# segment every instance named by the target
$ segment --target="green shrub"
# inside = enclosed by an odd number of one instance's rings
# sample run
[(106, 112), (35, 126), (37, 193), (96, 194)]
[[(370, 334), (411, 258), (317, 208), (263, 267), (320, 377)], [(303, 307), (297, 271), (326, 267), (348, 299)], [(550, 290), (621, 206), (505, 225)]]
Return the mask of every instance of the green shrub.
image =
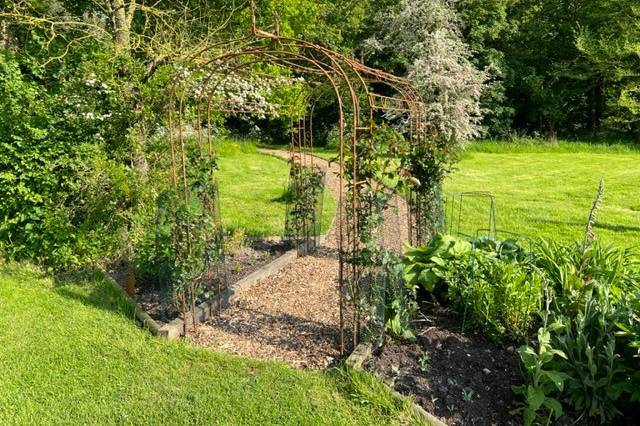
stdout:
[(527, 346), (522, 347), (518, 351), (521, 358), (525, 373), (530, 378), (529, 383), (514, 387), (514, 392), (523, 396), (525, 403), (523, 409), (523, 417), (525, 425), (532, 425), (536, 418), (546, 418), (545, 424), (550, 424), (552, 419), (557, 420), (563, 413), (562, 404), (550, 395), (558, 391), (562, 392), (569, 376), (564, 373), (553, 370), (551, 364), (554, 359), (567, 357), (562, 351), (553, 348), (550, 343), (551, 339), (549, 329), (541, 328), (538, 332), (538, 343), (537, 350)]
[(384, 282), (382, 287), (384, 288), (385, 312), (384, 316), (385, 320), (384, 329), (386, 333), (395, 338), (404, 339), (415, 339), (412, 323), (416, 315), (418, 308), (416, 300), (417, 285), (410, 282), (404, 279), (404, 269), (401, 258), (393, 252), (388, 251), (384, 251), (381, 263), (384, 271), (383, 276)]
[[(129, 129), (134, 112), (120, 90), (116, 90), (115, 68), (129, 65), (115, 61), (108, 52), (70, 52), (77, 62), (68, 67), (42, 69), (22, 52), (14, 54), (4, 51), (0, 55), (0, 192), (0, 238), (6, 256), (18, 259), (28, 258), (56, 269), (60, 269), (89, 264), (108, 257), (116, 257), (125, 249), (122, 237), (132, 208), (143, 191), (142, 182), (131, 166)], [(47, 72), (56, 74), (44, 83)]]
[(308, 166), (292, 163), (289, 175), (289, 185), (286, 195), (288, 199), (285, 226), (285, 236), (294, 240), (299, 244), (321, 234), (322, 213), (325, 184), (325, 171), (318, 167)]
[[(539, 319), (543, 324), (532, 343), (519, 349), (525, 373), (525, 385), (515, 389), (525, 400), (523, 409), (525, 424), (547, 423), (563, 414), (593, 422), (612, 422), (625, 405), (640, 402), (640, 264), (638, 256), (631, 250), (603, 246), (595, 242), (564, 245), (541, 240), (532, 253), (527, 253), (514, 241), (475, 240), (470, 243), (453, 237), (440, 235), (424, 247), (408, 248), (405, 257), (405, 276), (408, 282), (421, 285), (442, 301), (456, 308), (467, 325), (471, 325), (494, 337), (526, 338)], [(546, 309), (541, 309), (542, 296), (546, 294)]]
[(447, 280), (449, 285), (448, 298), (454, 307), (463, 314), (467, 326), (474, 326), (483, 330), (492, 337), (525, 338), (535, 322), (539, 307), (541, 297), (542, 279), (539, 274), (534, 273), (520, 263), (486, 255), (484, 251), (480, 251), (459, 263), (458, 269), (449, 271)]
[[(603, 423), (611, 422), (625, 405), (639, 400), (640, 373), (638, 367), (638, 301), (640, 294), (639, 268), (636, 255), (629, 250), (603, 247), (596, 243), (586, 247), (580, 244), (560, 245), (542, 241), (535, 261), (549, 283), (548, 299), (550, 308), (548, 314), (549, 325), (542, 328), (540, 332), (549, 334), (549, 347), (564, 356), (554, 358), (550, 364), (551, 370), (567, 376), (565, 386), (552, 392), (553, 397), (564, 404), (571, 415)], [(520, 349), (523, 362), (528, 363), (522, 353), (534, 351), (532, 346)], [(529, 370), (526, 379), (529, 384), (534, 384), (535, 378)]]

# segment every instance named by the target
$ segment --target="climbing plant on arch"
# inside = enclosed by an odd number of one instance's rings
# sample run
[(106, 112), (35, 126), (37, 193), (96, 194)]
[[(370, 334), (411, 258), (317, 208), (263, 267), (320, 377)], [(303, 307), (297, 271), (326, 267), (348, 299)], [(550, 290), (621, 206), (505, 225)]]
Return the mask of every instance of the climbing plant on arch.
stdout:
[[(374, 316), (381, 314), (379, 292), (371, 290), (378, 283), (388, 281), (384, 252), (377, 237), (390, 197), (401, 189), (409, 205), (407, 217), (409, 243), (424, 241), (430, 232), (423, 209), (424, 201), (433, 191), (421, 183), (413, 160), (433, 141), (431, 129), (423, 120), (423, 106), (417, 93), (407, 80), (369, 67), (356, 60), (310, 42), (280, 35), (277, 26), (273, 33), (257, 29), (254, 18), (252, 32), (245, 37), (225, 41), (209, 47), (188, 60), (176, 73), (168, 94), (168, 127), (172, 169), (173, 214), (178, 224), (168, 235), (167, 242), (173, 244), (183, 272), (179, 297), (185, 310), (195, 304), (197, 286), (204, 280), (217, 280), (204, 272), (222, 259), (220, 225), (215, 174), (217, 166), (213, 141), (216, 119), (227, 114), (249, 114), (291, 118), (290, 159), (293, 171), (314, 170), (313, 147), (313, 109), (317, 98), (330, 95), (335, 97), (338, 110), (339, 149), (338, 156), (340, 189), (336, 222), (337, 247), (340, 267), (337, 278), (340, 294), (340, 350), (344, 351), (348, 321), (353, 345), (357, 344), (362, 334), (361, 326)], [(290, 90), (289, 104), (274, 104), (264, 95), (279, 90)], [(383, 175), (393, 162), (393, 175), (402, 177), (400, 185), (392, 188), (383, 184)], [(291, 172), (293, 186), (304, 187), (309, 173)], [(300, 239), (307, 240), (314, 235), (311, 224), (297, 227)], [(403, 128), (403, 137), (389, 131), (384, 121), (390, 121)], [(224, 285), (218, 277), (218, 286)]]

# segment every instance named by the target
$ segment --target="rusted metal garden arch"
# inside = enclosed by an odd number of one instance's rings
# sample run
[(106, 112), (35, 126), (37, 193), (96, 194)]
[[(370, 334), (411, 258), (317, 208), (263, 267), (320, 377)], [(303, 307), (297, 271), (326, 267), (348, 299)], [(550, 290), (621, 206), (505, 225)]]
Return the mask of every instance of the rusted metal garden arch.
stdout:
[[(256, 65), (274, 65), (307, 77), (307, 82), (319, 83), (334, 94), (338, 105), (339, 125), (339, 170), (340, 192), (337, 211), (340, 302), (340, 351), (344, 352), (345, 324), (344, 311), (345, 307), (344, 284), (346, 280), (358, 280), (360, 272), (357, 267), (346, 260), (359, 249), (358, 209), (355, 191), (349, 201), (345, 192), (345, 175), (350, 173), (352, 187), (357, 187), (358, 142), (360, 138), (372, 135), (375, 129), (375, 112), (388, 113), (406, 116), (409, 142), (413, 144), (423, 143), (423, 106), (417, 93), (408, 80), (367, 66), (357, 60), (311, 42), (280, 35), (277, 22), (275, 32), (266, 32), (257, 28), (254, 12), (251, 33), (245, 37), (221, 42), (202, 51), (188, 60), (204, 73), (197, 94), (184, 89), (184, 80), (177, 74), (169, 91), (168, 126), (172, 157), (172, 184), (177, 191), (182, 185), (188, 204), (187, 147), (188, 142), (185, 133), (187, 122), (187, 104), (192, 105), (192, 130), (196, 132), (197, 147), (213, 154), (212, 114), (247, 114), (264, 113), (260, 106), (245, 103), (240, 107), (219, 96), (219, 86), (231, 75), (253, 70)], [(308, 122), (304, 117), (292, 117), (292, 136), (290, 145), (291, 163), (306, 167), (313, 149), (312, 119), (315, 102), (313, 94), (306, 99), (310, 113)], [(408, 220), (410, 242), (420, 241), (422, 233), (419, 208), (411, 208), (413, 197), (409, 196)], [(352, 157), (351, 165), (354, 169), (345, 174), (345, 158)], [(390, 96), (373, 92), (373, 87), (386, 87), (385, 93), (395, 93)], [(358, 340), (359, 323), (354, 334), (354, 345)]]

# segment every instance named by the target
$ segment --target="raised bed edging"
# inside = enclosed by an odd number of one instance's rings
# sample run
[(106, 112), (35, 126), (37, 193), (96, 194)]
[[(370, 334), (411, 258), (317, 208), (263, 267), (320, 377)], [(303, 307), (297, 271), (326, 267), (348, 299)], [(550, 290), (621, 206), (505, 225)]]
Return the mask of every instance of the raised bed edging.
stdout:
[[(204, 302), (196, 307), (195, 314), (198, 322), (203, 322), (212, 317), (215, 311), (228, 306), (237, 300), (241, 293), (257, 283), (274, 274), (282, 269), (298, 257), (298, 250), (294, 249), (287, 252), (270, 263), (238, 281), (229, 287), (219, 296), (212, 302)], [(158, 336), (171, 340), (175, 340), (184, 335), (185, 321), (181, 318), (177, 318), (172, 321), (164, 325), (159, 329)], [(189, 316), (186, 321), (192, 321)]]
[[(298, 257), (298, 249), (294, 249), (287, 252), (273, 261), (247, 276), (238, 281), (226, 289), (221, 296), (216, 298), (213, 302), (204, 302), (197, 306), (195, 312), (198, 322), (203, 322), (212, 317), (213, 313), (221, 307), (224, 308), (235, 302), (241, 293), (257, 283), (274, 274), (282, 269)], [(130, 297), (122, 287), (104, 270), (102, 270), (103, 274), (109, 283), (121, 296), (133, 304), (135, 317), (142, 327), (149, 330), (153, 335), (170, 340), (176, 340), (183, 336), (185, 323), (183, 319), (179, 317), (164, 325), (160, 325)], [(190, 316), (186, 320), (191, 321)]]
[[(345, 360), (345, 364), (352, 369), (360, 371), (364, 371), (363, 365), (373, 355), (373, 345), (370, 343), (360, 343), (354, 350), (349, 357)], [(422, 407), (414, 402), (410, 403), (412, 413), (417, 417), (426, 421), (433, 426), (447, 426), (447, 424), (428, 412)], [(371, 373), (377, 378), (386, 386), (394, 397), (402, 401), (407, 401), (408, 397), (394, 390), (385, 379), (378, 374)]]
[(141, 324), (143, 328), (147, 329), (155, 336), (159, 336), (161, 327), (154, 319), (149, 316), (147, 312), (142, 309), (139, 304), (138, 305), (115, 280), (105, 269), (101, 269), (101, 271), (107, 281), (115, 291), (117, 291), (124, 299), (129, 301), (134, 307), (134, 316)]
[[(240, 294), (259, 282), (281, 270), (296, 259), (300, 255), (306, 254), (305, 244), (303, 243), (296, 248), (288, 251), (276, 259), (233, 284), (224, 291), (222, 295), (211, 302), (204, 302), (196, 307), (195, 314), (198, 322), (203, 322), (212, 317), (214, 312), (226, 307), (235, 302)], [(153, 335), (170, 340), (176, 340), (184, 335), (185, 323), (184, 319), (179, 317), (161, 326), (132, 298), (125, 291), (106, 271), (102, 270), (103, 274), (111, 286), (124, 298), (134, 305), (136, 319), (142, 326), (150, 331)], [(322, 235), (318, 237), (318, 242), (322, 243), (327, 236)], [(192, 321), (191, 316), (187, 316), (187, 321)], [(310, 241), (311, 246), (315, 246), (314, 241)]]

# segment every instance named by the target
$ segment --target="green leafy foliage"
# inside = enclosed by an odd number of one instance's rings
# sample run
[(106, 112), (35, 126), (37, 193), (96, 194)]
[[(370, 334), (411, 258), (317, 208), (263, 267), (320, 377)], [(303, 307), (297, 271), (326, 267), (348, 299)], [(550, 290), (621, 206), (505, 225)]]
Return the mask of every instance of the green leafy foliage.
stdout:
[[(0, 108), (3, 118), (0, 128), (0, 143), (3, 153), (0, 157), (0, 239), (5, 247), (5, 254), (15, 258), (32, 258), (57, 268), (82, 265), (110, 255), (117, 256), (122, 247), (118, 237), (126, 225), (131, 208), (142, 196), (142, 182), (127, 165), (121, 163), (115, 148), (126, 142), (121, 136), (128, 134), (119, 111), (122, 105), (118, 96), (112, 94), (108, 82), (90, 73), (71, 75), (58, 87), (38, 84), (24, 62), (4, 52), (0, 57)], [(91, 58), (98, 62), (102, 59), (99, 55)], [(119, 119), (113, 120), (115, 114)]]
[(562, 351), (552, 348), (550, 341), (550, 332), (542, 327), (538, 332), (538, 350), (528, 346), (523, 346), (518, 350), (525, 372), (529, 379), (529, 384), (519, 386), (514, 388), (514, 392), (523, 396), (525, 403), (523, 415), (525, 425), (531, 425), (537, 417), (546, 418), (547, 425), (552, 419), (557, 420), (563, 413), (562, 405), (558, 400), (548, 395), (558, 391), (563, 392), (565, 381), (571, 377), (566, 374), (552, 369), (551, 362), (557, 357), (566, 359), (566, 355)]
[(187, 172), (186, 188), (172, 187), (159, 195), (158, 203), (155, 238), (155, 251), (152, 263), (164, 287), (173, 297), (173, 301), (183, 313), (194, 310), (197, 303), (206, 289), (212, 291), (225, 283), (220, 283), (221, 277), (214, 275), (215, 269), (223, 260), (223, 231), (219, 220), (217, 184), (213, 175), (217, 167), (216, 156), (198, 152), (198, 157), (190, 163)]
[[(564, 387), (553, 390), (551, 395), (566, 406), (565, 411), (576, 417), (583, 416), (597, 422), (605, 423), (613, 421), (627, 403), (638, 400), (637, 337), (637, 300), (640, 289), (638, 285), (638, 263), (636, 254), (628, 250), (601, 246), (596, 241), (586, 249), (580, 243), (564, 246), (543, 241), (536, 257), (536, 265), (544, 273), (548, 283), (548, 323), (538, 332), (544, 334), (546, 345), (564, 355), (548, 362), (553, 371), (567, 376)], [(527, 382), (535, 386), (535, 376), (529, 372)], [(524, 349), (528, 354), (535, 349), (529, 347)]]
[[(473, 326), (494, 337), (529, 338), (532, 327), (542, 320), (542, 326), (533, 342), (520, 348), (519, 352), (525, 372), (526, 384), (513, 389), (525, 399), (522, 409), (525, 424), (550, 423), (565, 414), (574, 418), (584, 417), (596, 422), (612, 422), (626, 404), (638, 401), (640, 395), (638, 366), (639, 344), (638, 299), (640, 295), (640, 264), (637, 256), (632, 250), (601, 246), (597, 241), (565, 245), (541, 240), (532, 253), (528, 253), (514, 240), (499, 241), (484, 238), (469, 242), (451, 236), (439, 235), (426, 246), (407, 249), (404, 261), (406, 282), (421, 285), (441, 301), (451, 305), (459, 312), (466, 326)], [(546, 309), (542, 309), (542, 299), (546, 299)]]
[(325, 176), (325, 172), (318, 167), (308, 166), (301, 165), (297, 163), (292, 163), (290, 171), (288, 195), (288, 208), (285, 226), (285, 235), (293, 239), (298, 243), (305, 241), (321, 234), (322, 216)]
[(404, 268), (400, 258), (396, 255), (390, 252), (385, 252), (383, 256), (382, 263), (384, 274), (382, 278), (384, 282), (385, 314), (384, 316), (385, 320), (384, 328), (386, 333), (395, 338), (414, 340), (415, 338), (412, 322), (418, 309), (416, 299), (417, 285), (404, 279)]
[(355, 217), (357, 233), (355, 236), (349, 228), (347, 238), (357, 238), (358, 248), (345, 253), (348, 267), (346, 273), (347, 280), (346, 297), (353, 303), (356, 320), (366, 314), (369, 318), (367, 330), (373, 338), (379, 340), (384, 339), (386, 333), (396, 338), (413, 339), (412, 324), (417, 308), (415, 293), (417, 289), (417, 283), (405, 280), (401, 258), (390, 249), (382, 246), (378, 237), (383, 228), (385, 211), (390, 208), (390, 200), (398, 191), (413, 185), (411, 177), (398, 159), (400, 153), (406, 152), (408, 144), (406, 139), (397, 131), (386, 125), (373, 127), (373, 133), (364, 135), (356, 141), (357, 160), (352, 152), (345, 152), (344, 178), (347, 190), (345, 199), (355, 201), (346, 203), (345, 209), (347, 216)]
[(523, 249), (513, 240), (497, 241), (485, 238), (472, 242), (446, 235), (437, 235), (428, 245), (414, 248), (409, 247), (405, 252), (405, 277), (407, 282), (422, 286), (439, 300), (450, 304), (463, 315), (465, 326), (477, 327), (497, 338), (508, 336), (513, 338), (524, 337), (535, 322), (535, 316), (539, 308), (542, 278), (532, 270), (529, 257), (525, 255)]
[(444, 298), (447, 290), (446, 275), (450, 267), (451, 262), (469, 255), (472, 249), (472, 245), (468, 242), (448, 235), (438, 234), (435, 238), (430, 241), (428, 245), (416, 247), (406, 247), (404, 259), (405, 267), (405, 279), (410, 283), (415, 285), (420, 284), (428, 291)]

